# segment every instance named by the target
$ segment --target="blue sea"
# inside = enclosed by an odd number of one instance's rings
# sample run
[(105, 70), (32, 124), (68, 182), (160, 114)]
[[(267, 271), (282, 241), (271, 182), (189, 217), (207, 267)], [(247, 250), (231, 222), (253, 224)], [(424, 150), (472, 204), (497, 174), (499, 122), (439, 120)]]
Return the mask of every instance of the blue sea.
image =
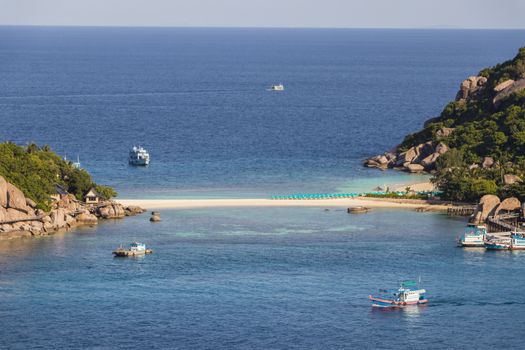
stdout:
[[(388, 150), (400, 142), (405, 134), (418, 130), (426, 119), (437, 115), (454, 96), (462, 80), (486, 67), (512, 58), (525, 42), (525, 31), (465, 30), (396, 30), (0, 27), (0, 140), (44, 144), (71, 160), (78, 158), (98, 183), (115, 186), (121, 198), (266, 198), (272, 195), (367, 190), (379, 185), (422, 181), (421, 177), (362, 168), (362, 158)], [(362, 216), (321, 208), (217, 208), (161, 211), (163, 222), (152, 225), (144, 215), (43, 238), (0, 241), (0, 333), (2, 347), (10, 349), (65, 348), (113, 349), (127, 347), (219, 349), (464, 348), (521, 348), (525, 316), (522, 288), (525, 282), (525, 254), (456, 249), (454, 241), (466, 221), (441, 214), (379, 209)], [(382, 312), (371, 308), (366, 297), (380, 288), (395, 288), (400, 279), (420, 277), (431, 298), (429, 306)], [(143, 240), (156, 252), (141, 259), (113, 259), (111, 249), (134, 240)], [(132, 145), (147, 147), (153, 160), (148, 168), (128, 167), (127, 155)], [(285, 92), (269, 92), (268, 86), (283, 82)]]

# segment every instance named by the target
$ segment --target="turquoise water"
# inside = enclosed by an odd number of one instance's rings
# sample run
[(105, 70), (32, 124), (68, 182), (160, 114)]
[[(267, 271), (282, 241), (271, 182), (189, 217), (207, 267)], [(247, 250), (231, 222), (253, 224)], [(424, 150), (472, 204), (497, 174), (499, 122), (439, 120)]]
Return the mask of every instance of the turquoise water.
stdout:
[[(2, 324), (0, 335), (9, 348), (87, 348), (108, 349), (122, 347), (244, 349), (406, 348), (521, 348), (521, 331), (525, 321), (525, 307), (520, 292), (525, 271), (525, 254), (456, 248), (454, 240), (464, 225), (464, 221), (437, 214), (406, 211), (377, 210), (365, 215), (350, 215), (341, 210), (326, 211), (322, 208), (231, 208), (227, 209), (162, 211), (162, 223), (151, 224), (146, 215), (102, 223), (96, 228), (79, 229), (72, 233), (36, 239), (0, 242), (0, 289)], [(419, 277), (430, 298), (429, 306), (387, 311), (371, 309), (367, 296), (381, 288), (395, 288), (399, 279)], [(156, 252), (143, 258), (118, 259), (111, 256), (112, 248), (135, 239), (145, 241)]]

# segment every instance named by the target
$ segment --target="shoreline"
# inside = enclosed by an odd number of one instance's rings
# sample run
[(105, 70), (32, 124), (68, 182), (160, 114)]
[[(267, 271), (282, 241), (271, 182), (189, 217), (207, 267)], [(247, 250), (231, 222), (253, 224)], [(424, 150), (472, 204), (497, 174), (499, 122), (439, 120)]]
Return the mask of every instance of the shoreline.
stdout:
[(346, 207), (344, 208), (361, 206), (371, 208), (412, 209), (424, 208), (430, 210), (441, 211), (446, 210), (451, 206), (450, 204), (434, 203), (424, 200), (402, 199), (392, 199), (356, 197), (358, 198), (330, 199), (324, 199), (318, 200), (314, 199), (292, 200), (276, 200), (260, 198), (246, 199), (117, 199), (118, 202), (125, 206), (139, 206), (148, 210), (157, 209), (186, 209), (209, 208), (246, 207)]

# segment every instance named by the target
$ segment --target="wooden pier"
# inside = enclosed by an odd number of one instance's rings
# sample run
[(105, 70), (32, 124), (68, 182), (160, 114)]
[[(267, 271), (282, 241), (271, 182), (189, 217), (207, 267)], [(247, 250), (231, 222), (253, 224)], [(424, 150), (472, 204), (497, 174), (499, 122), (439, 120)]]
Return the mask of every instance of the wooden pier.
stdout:
[(518, 223), (518, 219), (519, 215), (517, 214), (506, 214), (504, 215), (492, 216), (488, 217), (486, 222), (488, 231), (492, 233), (497, 232), (502, 232), (519, 231)]
[(447, 214), (450, 216), (469, 216), (473, 214), (476, 208), (476, 206), (462, 206), (460, 207), (451, 207), (447, 209)]

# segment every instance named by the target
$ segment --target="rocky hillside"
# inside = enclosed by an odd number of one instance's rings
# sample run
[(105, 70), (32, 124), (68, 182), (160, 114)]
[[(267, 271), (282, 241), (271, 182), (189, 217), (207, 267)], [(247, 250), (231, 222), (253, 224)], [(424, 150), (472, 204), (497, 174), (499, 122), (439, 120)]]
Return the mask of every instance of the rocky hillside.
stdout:
[(124, 208), (121, 204), (109, 201), (104, 202), (95, 206), (88, 206), (78, 200), (72, 195), (67, 195), (51, 203), (51, 208), (48, 212), (38, 208), (34, 201), (26, 197), (21, 190), (0, 176), (0, 240), (18, 237), (49, 235), (59, 230), (68, 229), (81, 225), (97, 225), (99, 219), (119, 218), (145, 212), (139, 207), (130, 207)]
[(414, 172), (428, 171), (435, 174), (434, 181), (443, 191), (446, 199), (467, 200), (475, 201), (483, 194), (493, 194), (525, 196), (525, 188), (521, 189), (520, 184), (525, 172), (525, 48), (521, 48), (514, 59), (483, 70), (478, 75), (469, 77), (461, 83), (456, 98), (445, 107), (440, 116), (432, 118), (426, 121), (422, 130), (406, 136), (403, 142), (392, 151), (365, 160), (365, 166), (383, 169), (391, 168)]
[(24, 195), (34, 201), (39, 208), (48, 210), (50, 195), (54, 194), (57, 185), (59, 185), (80, 200), (89, 189), (96, 188), (97, 192), (107, 199), (116, 196), (116, 192), (112, 188), (96, 184), (87, 171), (77, 168), (71, 163), (61, 158), (47, 146), (41, 148), (34, 144), (24, 147), (10, 142), (0, 143), (0, 175), (22, 191)]

